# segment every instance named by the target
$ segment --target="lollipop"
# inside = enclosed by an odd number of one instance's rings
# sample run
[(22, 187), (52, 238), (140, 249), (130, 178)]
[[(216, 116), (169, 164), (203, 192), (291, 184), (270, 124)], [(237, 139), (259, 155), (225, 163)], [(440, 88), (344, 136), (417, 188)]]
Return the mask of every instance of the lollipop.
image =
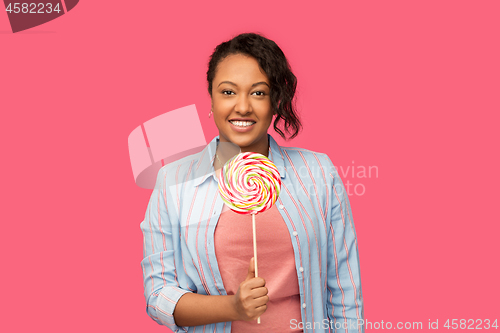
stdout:
[(255, 214), (266, 210), (272, 207), (276, 201), (280, 191), (281, 181), (279, 173), (275, 165), (265, 156), (261, 154), (252, 152), (245, 152), (237, 155), (227, 162), (220, 171), (219, 180), (219, 191), (224, 202), (235, 212), (241, 214)]
[[(272, 207), (276, 201), (279, 195), (281, 186), (281, 180), (279, 172), (274, 164), (265, 156), (261, 154), (252, 152), (245, 152), (237, 155), (227, 162), (219, 172), (219, 191), (223, 200), (228, 206), (233, 211), (240, 214), (252, 214), (255, 276), (258, 277), (256, 239), (255, 216), (258, 212), (262, 212)], [(260, 323), (260, 316), (257, 322)]]

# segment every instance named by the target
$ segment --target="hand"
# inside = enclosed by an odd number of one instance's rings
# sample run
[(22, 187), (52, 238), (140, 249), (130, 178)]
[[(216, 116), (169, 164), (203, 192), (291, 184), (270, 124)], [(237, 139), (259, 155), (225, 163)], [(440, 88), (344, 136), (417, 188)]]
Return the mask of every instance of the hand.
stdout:
[(243, 320), (247, 321), (256, 319), (266, 311), (267, 307), (267, 303), (269, 300), (267, 288), (265, 286), (265, 280), (261, 277), (255, 277), (254, 257), (250, 261), (247, 277), (240, 285), (234, 299), (234, 306), (239, 319), (236, 320)]

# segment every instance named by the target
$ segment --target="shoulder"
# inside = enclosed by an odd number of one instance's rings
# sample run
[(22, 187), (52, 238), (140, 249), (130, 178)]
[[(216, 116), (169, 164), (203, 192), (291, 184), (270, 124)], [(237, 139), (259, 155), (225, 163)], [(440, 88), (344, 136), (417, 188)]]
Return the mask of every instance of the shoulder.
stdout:
[(285, 165), (292, 167), (319, 168), (328, 172), (332, 172), (333, 164), (329, 156), (325, 153), (320, 152), (298, 147), (280, 147), (283, 155)]
[(330, 158), (326, 153), (297, 147), (280, 147), (284, 157), (284, 161), (287, 177), (292, 184), (298, 185), (294, 188), (299, 189), (298, 196), (301, 192), (300, 189), (303, 189), (308, 196), (312, 193), (326, 205), (327, 200), (332, 197), (332, 189), (336, 175), (336, 170)]
[(158, 180), (160, 177), (163, 179), (163, 183), (172, 186), (172, 185), (186, 182), (190, 180), (195, 170), (199, 169), (205, 150), (203, 150), (198, 153), (192, 154), (171, 162), (161, 167), (158, 173)]

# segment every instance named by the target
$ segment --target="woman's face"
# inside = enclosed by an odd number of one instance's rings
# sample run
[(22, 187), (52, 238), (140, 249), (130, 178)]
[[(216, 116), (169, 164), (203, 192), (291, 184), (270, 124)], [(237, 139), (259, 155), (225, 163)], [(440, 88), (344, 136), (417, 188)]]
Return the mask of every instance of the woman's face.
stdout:
[(245, 55), (238, 54), (228, 56), (218, 64), (216, 74), (212, 84), (212, 105), (214, 120), (219, 131), (219, 141), (224, 142), (230, 142), (239, 146), (242, 152), (256, 152), (268, 156), (268, 142), (267, 131), (271, 123), (273, 116), (270, 97), (270, 84), (266, 74), (260, 68), (257, 61), (253, 58)]

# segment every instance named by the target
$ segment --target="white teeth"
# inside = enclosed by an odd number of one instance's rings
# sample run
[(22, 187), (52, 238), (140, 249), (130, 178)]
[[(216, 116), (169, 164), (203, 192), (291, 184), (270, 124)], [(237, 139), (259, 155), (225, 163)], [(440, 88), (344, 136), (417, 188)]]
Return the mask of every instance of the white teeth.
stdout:
[(231, 121), (231, 123), (237, 126), (242, 127), (246, 127), (254, 124), (254, 122), (246, 121)]

